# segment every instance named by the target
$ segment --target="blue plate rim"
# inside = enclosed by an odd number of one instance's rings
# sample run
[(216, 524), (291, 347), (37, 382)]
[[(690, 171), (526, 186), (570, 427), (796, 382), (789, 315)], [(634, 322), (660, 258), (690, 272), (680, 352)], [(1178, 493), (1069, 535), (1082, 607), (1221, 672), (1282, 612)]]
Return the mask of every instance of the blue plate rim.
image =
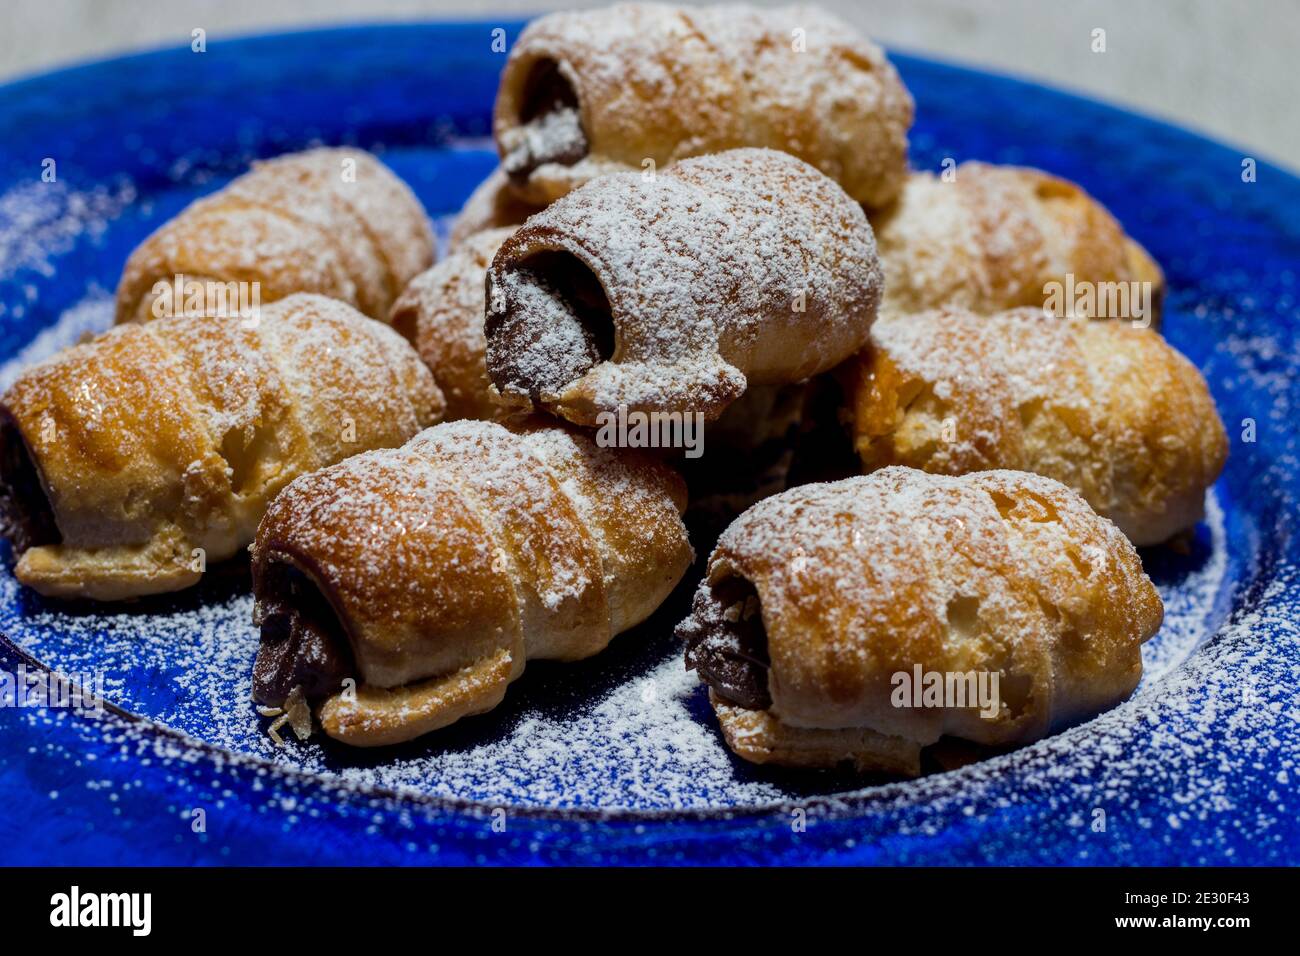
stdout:
[[(749, 819), (779, 815), (797, 807), (835, 817), (855, 817), (903, 792), (910, 782), (901, 781), (828, 796), (813, 796), (752, 806), (675, 809), (589, 808), (558, 808), (523, 805), (512, 806), (510, 814), (531, 819), (562, 821), (686, 822)], [(104, 718), (147, 729), (151, 733), (177, 741), (211, 759), (265, 769), (268, 773), (328, 790), (340, 790), (452, 813), (482, 814), (494, 808), (490, 802), (343, 784), (331, 778), (281, 766), (258, 756), (231, 752), (148, 718), (112, 707)], [(1236, 157), (1252, 156), (1260, 167), (1300, 188), (1300, 176), (1251, 150), (1244, 150), (1162, 118), (1151, 116), (1107, 101), (1012, 74), (916, 54), (889, 47), (890, 56), (958, 74), (973, 74), (1112, 112)], [(376, 30), (399, 30), (406, 27), (519, 27), (517, 20), (441, 20), (361, 21), (263, 33), (252, 32), (221, 36), (223, 44), (239, 44)], [(42, 84), (57, 84), (92, 75), (96, 70), (115, 69), (186, 49), (163, 44), (153, 48), (66, 65), (58, 69), (15, 77), (0, 85), (0, 98), (33, 91)], [(0, 650), (47, 670), (46, 666), (0, 632)], [(1272, 562), (1261, 564), (1245, 593), (1268, 581)], [(1200, 653), (1232, 624), (1232, 613), (1196, 650)], [(1233, 613), (1251, 594), (1234, 595)]]
[[(1100, 106), (1159, 128), (1201, 141), (1233, 154), (1254, 158), (1258, 164), (1292, 179), (1300, 186), (1300, 170), (1290, 170), (1274, 157), (1221, 138), (1215, 134), (1190, 128), (1175, 120), (1075, 88), (1040, 80), (1022, 72), (993, 68), (956, 58), (924, 53), (906, 45), (887, 44), (877, 41), (891, 60), (910, 60), (957, 73), (976, 74), (1094, 106)], [(291, 28), (266, 32), (238, 30), (220, 35), (222, 43), (241, 44), (378, 30), (455, 26), (459, 28), (500, 27), (509, 31), (516, 30), (526, 23), (512, 17), (488, 20), (477, 17), (451, 20), (410, 18), (382, 19), (351, 19), (328, 24), (304, 24), (301, 29)], [(50, 81), (59, 83), (74, 79), (78, 73), (107, 68), (116, 68), (164, 55), (185, 52), (186, 46), (160, 43), (107, 55), (75, 60), (50, 69), (21, 73), (0, 82), (0, 96), (21, 91), (20, 86)]]

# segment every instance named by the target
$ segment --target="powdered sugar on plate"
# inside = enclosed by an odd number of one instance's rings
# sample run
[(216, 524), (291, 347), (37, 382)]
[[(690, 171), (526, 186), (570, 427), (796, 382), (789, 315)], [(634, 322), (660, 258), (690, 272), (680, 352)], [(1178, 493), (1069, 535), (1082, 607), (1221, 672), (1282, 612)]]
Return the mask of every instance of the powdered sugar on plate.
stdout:
[(88, 191), (76, 191), (57, 180), (53, 182), (36, 181), (17, 185), (0, 195), (0, 279), (8, 279), (24, 268), (46, 276), (54, 275), (54, 262), (82, 237), (98, 238), (137, 196), (133, 184), (122, 182), (113, 187), (100, 185)]
[[(1216, 496), (1211, 492), (1206, 499), (1206, 519), (1200, 530), (1206, 533), (1196, 538), (1190, 555), (1171, 554), (1162, 549), (1147, 549), (1143, 555), (1149, 573), (1155, 574), (1157, 587), (1165, 607), (1165, 617), (1157, 637), (1142, 646), (1143, 669), (1143, 687), (1149, 687), (1163, 678), (1186, 659), (1211, 636), (1217, 623), (1215, 609), (1224, 589), (1228, 552), (1223, 511)], [(1185, 564), (1168, 579), (1149, 565), (1160, 559)]]
[[(250, 597), (239, 573), (207, 581), (194, 591), (107, 611), (78, 609), (43, 602), (17, 585), (7, 567), (0, 575), (0, 630), (39, 660), (66, 674), (103, 669), (108, 698), (119, 706), (227, 750), (318, 776), (348, 788), (467, 799), (492, 804), (557, 808), (668, 810), (761, 806), (809, 798), (845, 798), (857, 785), (841, 777), (796, 775), (753, 768), (731, 755), (722, 741), (702, 684), (683, 666), (681, 649), (670, 633), (684, 609), (672, 606), (592, 659), (575, 663), (533, 663), (496, 710), (399, 748), (361, 752), (334, 745), (317, 733), (309, 742), (273, 745), (251, 700), (251, 671), (258, 641)], [(1201, 552), (1157, 582), (1168, 613), (1160, 633), (1143, 647), (1147, 673), (1137, 696), (1159, 695), (1170, 677), (1217, 624), (1214, 609), (1224, 601), (1226, 552), (1222, 511), (1211, 496)], [(1104, 756), (1117, 719), (1112, 714), (1067, 732), (1076, 750), (1085, 744)], [(1142, 710), (1124, 704), (1126, 733), (1148, 732)], [(994, 773), (994, 764), (1022, 758), (1013, 753), (959, 773)], [(935, 781), (923, 780), (887, 788), (935, 787)]]
[(113, 325), (114, 303), (112, 295), (102, 288), (93, 285), (81, 301), (63, 313), (57, 322), (41, 331), (11, 359), (0, 365), (0, 391), (5, 391), (25, 368), (81, 341), (83, 337), (96, 335)]
[[(677, 809), (768, 805), (817, 793), (844, 796), (844, 779), (803, 778), (753, 769), (730, 755), (722, 741), (702, 686), (683, 666), (680, 648), (670, 634), (676, 620), (671, 609), (638, 631), (618, 638), (606, 652), (580, 664), (533, 664), (497, 710), (395, 751), (356, 752), (320, 740), (274, 746), (251, 701), (251, 667), (259, 640), (241, 570), (174, 597), (104, 611), (48, 604), (18, 586), (8, 561), (0, 572), (0, 630), (38, 659), (67, 674), (103, 669), (107, 697), (124, 708), (222, 748), (330, 779), (341, 786), (542, 807)], [(1167, 681), (1187, 680), (1180, 668), (1226, 616), (1229, 558), (1224, 515), (1215, 496), (1207, 500), (1207, 519), (1188, 556), (1153, 548), (1142, 555), (1167, 607), (1162, 631), (1142, 648), (1146, 674), (1135, 699), (1156, 693), (1168, 698)], [(23, 367), (112, 324), (112, 298), (105, 290), (95, 288), (0, 369), (0, 382), (7, 386)], [(1027, 750), (959, 772), (980, 777), (997, 773), (996, 765), (1069, 739), (1077, 750), (1081, 738), (1103, 755), (1121, 710), (1128, 735), (1151, 730), (1134, 701), (1119, 710)], [(933, 789), (952, 774), (895, 787)]]

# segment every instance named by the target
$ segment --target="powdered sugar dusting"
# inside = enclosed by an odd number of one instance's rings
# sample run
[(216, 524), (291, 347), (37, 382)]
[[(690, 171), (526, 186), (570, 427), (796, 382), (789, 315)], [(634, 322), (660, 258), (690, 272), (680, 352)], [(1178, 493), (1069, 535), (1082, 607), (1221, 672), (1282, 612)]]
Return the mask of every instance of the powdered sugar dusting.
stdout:
[(297, 292), (316, 292), (350, 303), (373, 318), (385, 319), (394, 299), (410, 279), (433, 263), (433, 236), (423, 210), (411, 190), (376, 159), (360, 150), (319, 148), (262, 162), (221, 190), (195, 202), (159, 228), (130, 254), (118, 290), (119, 320), (146, 320), (152, 310), (155, 283), (183, 273), (225, 281), (258, 282), (262, 301), (270, 302)]
[[(712, 7), (679, 7), (656, 3), (624, 3), (598, 10), (556, 13), (533, 20), (515, 44), (503, 75), (494, 130), (504, 156), (561, 158), (531, 171), (528, 186), (553, 198), (597, 175), (638, 167), (646, 157), (661, 165), (742, 145), (770, 147), (800, 157), (841, 183), (855, 200), (877, 207), (895, 197), (906, 171), (907, 133), (913, 118), (913, 102), (883, 52), (841, 20), (812, 5), (759, 10), (739, 3)], [(525, 107), (543, 89), (538, 63), (557, 63), (573, 94), (556, 100), (561, 114), (576, 100), (589, 149), (561, 152), (575, 137), (572, 124), (531, 116)], [(528, 136), (543, 141), (526, 150)]]
[(93, 336), (108, 329), (113, 324), (113, 300), (111, 294), (98, 287), (91, 287), (86, 296), (79, 302), (64, 312), (55, 323), (43, 329), (13, 357), (0, 365), (0, 393), (7, 389), (24, 369), (57, 353), (89, 336)]
[[(606, 411), (617, 405), (717, 412), (744, 389), (746, 377), (759, 384), (797, 381), (832, 367), (865, 345), (881, 291), (881, 275), (871, 231), (862, 212), (835, 183), (799, 160), (770, 150), (742, 149), (684, 161), (651, 178), (629, 173), (596, 179), (537, 214), (503, 245), (489, 272), (488, 366), (499, 388), (566, 406), (583, 395)], [(606, 317), (616, 331), (613, 355), (601, 362), (572, 295), (561, 295), (554, 287), (557, 260), (579, 277), (586, 268), (604, 290)], [(543, 267), (534, 265), (542, 251), (552, 256)]]
[[(1217, 497), (1207, 492), (1205, 528), (1209, 531), (1204, 555), (1198, 564), (1171, 583), (1148, 566), (1148, 571), (1156, 575), (1155, 582), (1165, 607), (1165, 617), (1158, 637), (1143, 645), (1142, 654), (1144, 671), (1142, 687), (1149, 687), (1159, 681), (1185, 660), (1210, 637), (1218, 623), (1214, 610), (1223, 588), (1227, 569), (1228, 547), (1225, 535), (1225, 518)], [(1143, 554), (1150, 566), (1152, 556), (1163, 553), (1160, 548)]]
[(73, 190), (60, 181), (48, 182), (39, 181), (16, 185), (0, 195), (0, 279), (8, 279), (22, 269), (31, 269), (46, 277), (54, 274), (53, 262), (82, 238), (96, 240), (107, 230), (108, 224), (136, 199), (136, 188), (128, 181), (109, 187), (101, 185), (84, 192)]
[[(665, 620), (652, 635), (628, 634), (588, 663), (532, 666), (495, 713), (465, 722), (466, 731), (435, 735), (419, 746), (377, 759), (359, 759), (321, 745), (319, 734), (306, 744), (272, 745), (251, 702), (251, 668), (258, 644), (250, 594), (203, 591), (174, 604), (151, 602), (138, 611), (72, 612), (34, 600), (5, 572), (0, 575), (3, 631), (38, 658), (67, 673), (103, 666), (109, 698), (129, 709), (228, 750), (319, 775), (350, 788), (384, 787), (406, 793), (433, 794), (535, 806), (673, 808), (767, 804), (806, 796), (806, 784), (752, 773), (728, 754), (696, 676), (683, 668), (679, 648), (668, 634), (675, 621)], [(1217, 625), (1212, 609), (1224, 600), (1226, 548), (1222, 511), (1212, 495), (1207, 502), (1208, 556), (1194, 572), (1157, 583), (1167, 611), (1161, 632), (1142, 648), (1146, 672), (1136, 700), (1083, 726), (1014, 754), (951, 774), (885, 788), (880, 799), (905, 803), (922, 798), (946, 807), (994, 785), (1008, 760), (1023, 761), (1059, 776), (1054, 754), (1095, 754), (1083, 768), (1111, 763), (1155, 730), (1138, 702), (1151, 700), (1171, 678), (1185, 689), (1197, 680), (1179, 668)], [(4, 376), (111, 322), (111, 304), (104, 293), (94, 291), (0, 370)], [(1164, 707), (1190, 712), (1189, 701), (1177, 690), (1159, 695)], [(1212, 727), (1181, 744), (1190, 765)], [(1220, 672), (1206, 689), (1222, 694), (1240, 694)], [(1081, 775), (1075, 793), (1088, 800), (1089, 780)], [(564, 706), (551, 707), (557, 683), (563, 684)], [(1125, 770), (1121, 779), (1130, 781), (1151, 767)], [(1238, 626), (1248, 631), (1264, 625), (1254, 619)], [(576, 681), (599, 689), (592, 693), (573, 688)], [(1179, 774), (1177, 766), (1159, 768), (1159, 773)], [(564, 679), (570, 667), (582, 678)]]
[[(883, 312), (907, 314), (944, 306), (965, 307), (982, 314), (1020, 306), (1043, 306), (1049, 282), (1066, 283), (1068, 275), (1089, 282), (1151, 282), (1157, 296), (1163, 287), (1163, 277), (1141, 248), (1133, 245), (1110, 213), (1074, 184), (1031, 168), (968, 162), (938, 177), (926, 172), (912, 172), (897, 203), (872, 217), (888, 282)], [(1069, 303), (1069, 311), (1106, 316), (1105, 304)]]
[[(6, 573), (0, 573), (0, 629), (39, 659), (68, 674), (102, 666), (110, 700), (225, 749), (314, 774), (350, 788), (376, 788), (526, 806), (663, 809), (766, 805), (844, 789), (846, 781), (754, 772), (727, 752), (697, 676), (683, 668), (680, 645), (669, 635), (676, 620), (671, 608), (587, 662), (532, 665), (496, 710), (398, 750), (369, 752), (341, 751), (317, 735), (304, 744), (291, 740), (279, 749), (270, 741), (251, 701), (251, 670), (258, 643), (250, 596), (240, 587), (212, 581), (190, 596), (144, 603), (135, 610), (76, 612), (34, 600)], [(1137, 698), (1178, 701), (1163, 690), (1172, 673), (1185, 682), (1179, 667), (1214, 624), (1210, 607), (1223, 598), (1225, 545), (1221, 511), (1212, 504), (1208, 512), (1212, 554), (1195, 572), (1160, 586), (1167, 611), (1162, 631), (1143, 649), (1150, 667)], [(1018, 752), (959, 772), (885, 788), (881, 799), (961, 800), (998, 779), (1007, 760), (1030, 760), (1048, 767), (1041, 751), (1096, 754), (1084, 767), (1094, 767), (1153, 731), (1139, 706), (1132, 702), (1081, 727)]]
[(513, 232), (513, 228), (500, 228), (465, 236), (448, 256), (412, 281), (397, 299), (390, 317), (394, 328), (410, 341), (432, 372), (447, 401), (447, 419), (492, 419), (502, 416), (504, 408), (491, 391), (486, 368), (486, 343), (484, 328), (486, 268), (502, 242)]

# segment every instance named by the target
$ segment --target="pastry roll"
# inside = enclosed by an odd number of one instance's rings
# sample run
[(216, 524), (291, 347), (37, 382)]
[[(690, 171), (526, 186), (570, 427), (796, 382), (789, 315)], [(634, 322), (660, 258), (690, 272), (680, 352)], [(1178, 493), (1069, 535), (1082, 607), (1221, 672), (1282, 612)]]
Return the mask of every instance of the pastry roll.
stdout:
[(511, 411), (491, 387), (486, 368), (486, 341), (484, 332), (485, 282), (488, 266), (499, 247), (514, 229), (489, 229), (470, 236), (446, 258), (414, 279), (395, 303), (390, 319), (393, 328), (410, 341), (432, 372), (447, 401), (447, 419), (498, 419)]
[(616, 635), (645, 619), (669, 594), (693, 559), (680, 516), (686, 502), (681, 481), (669, 468), (651, 459), (613, 452), (562, 428), (461, 421), (426, 430), (401, 448), (362, 455), (294, 482), (271, 506), (259, 529), (253, 552), (255, 618), (263, 633), (254, 673), (254, 697), (265, 705), (312, 704), (327, 735), (357, 747), (403, 742), (494, 707), (531, 657), (574, 661), (596, 654)]
[(589, 426), (621, 406), (636, 412), (701, 413), (712, 421), (750, 385), (777, 385), (800, 381), (834, 366), (866, 344), (881, 292), (882, 280), (871, 230), (861, 209), (835, 183), (801, 160), (772, 150), (744, 149), (684, 161), (650, 178), (631, 172), (594, 180), (535, 215), (500, 247), (488, 272), (487, 371), (504, 398), (514, 404), (537, 403), (570, 421)]
[(686, 661), (706, 682), (728, 746), (751, 762), (813, 767), (850, 763), (859, 770), (914, 776), (920, 772), (922, 750), (946, 736), (998, 748), (1025, 743), (1114, 705), (1132, 692), (1142, 675), (1140, 647), (1160, 626), (1164, 608), (1132, 545), (1073, 492), (1047, 477), (998, 470), (954, 478), (894, 466), (869, 475), (792, 489), (749, 508), (719, 539), (689, 616), (677, 629), (687, 646)]
[(958, 308), (883, 317), (874, 327), (871, 344), (856, 362), (848, 395), (854, 442), (866, 470), (897, 463), (949, 475), (999, 468), (1033, 471), (1059, 480), (1079, 493), (1100, 515), (1112, 519), (1136, 545), (1157, 544), (1202, 519), (1205, 494), (1223, 469), (1228, 442), (1211, 395), (1199, 371), (1154, 331), (1121, 323), (1051, 318), (1038, 309), (1024, 308), (982, 317)]
[[(1048, 306), (1057, 314), (1128, 319), (1143, 325), (1158, 322), (1165, 282), (1159, 266), (1102, 205), (1073, 183), (1033, 169), (968, 162), (957, 167), (952, 182), (924, 172), (911, 173), (897, 203), (871, 216), (886, 278), (886, 292), (881, 311), (911, 313), (953, 304), (983, 314), (1021, 306)], [(1076, 292), (1076, 284), (1118, 283), (1089, 298)], [(1048, 292), (1049, 283), (1061, 283), (1060, 294), (1054, 298)]]
[(0, 400), (0, 503), (7, 534), (19, 555), (15, 572), (19, 581), (47, 596), (116, 600), (181, 589), (199, 581), (206, 564), (228, 558), (250, 543), (269, 501), (294, 477), (371, 448), (397, 445), (440, 418), (444, 402), (426, 367), (400, 336), (343, 303), (302, 293), (265, 307), (256, 329), (232, 319), (179, 317), (117, 327), (88, 343), (75, 346), (24, 372)]
[(516, 41), (503, 72), (495, 109), (494, 130), (503, 165), (519, 197), (542, 206), (595, 177), (612, 172), (643, 169), (648, 160), (661, 167), (685, 158), (746, 146), (774, 148), (798, 156), (840, 183), (852, 198), (871, 207), (887, 204), (898, 194), (906, 175), (907, 133), (913, 119), (913, 101), (881, 50), (838, 19), (815, 8), (756, 9), (739, 5), (695, 9), (648, 4), (622, 4), (599, 10), (548, 15), (531, 22)]
[(454, 254), (472, 237), (482, 232), (521, 225), (532, 214), (539, 211), (541, 207), (526, 202), (516, 196), (510, 187), (508, 177), (499, 166), (495, 171), (476, 188), (452, 222), (448, 238), (448, 250)]
[(373, 318), (385, 320), (394, 300), (413, 277), (433, 264), (433, 235), (421, 204), (408, 187), (372, 155), (356, 149), (321, 148), (253, 164), (253, 169), (213, 195), (198, 200), (152, 234), (128, 259), (117, 292), (117, 322), (142, 321), (182, 311), (155, 300), (181, 276), (187, 282), (256, 283), (261, 304), (275, 301), (296, 292), (316, 292), (348, 303)]

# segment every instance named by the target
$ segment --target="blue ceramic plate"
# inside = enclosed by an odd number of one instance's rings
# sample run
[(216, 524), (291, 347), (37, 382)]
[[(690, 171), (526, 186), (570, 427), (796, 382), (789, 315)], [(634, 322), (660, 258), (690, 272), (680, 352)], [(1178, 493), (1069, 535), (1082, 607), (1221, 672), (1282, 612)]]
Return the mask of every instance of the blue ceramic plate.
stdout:
[[(248, 698), (255, 643), (247, 587), (238, 571), (212, 574), (198, 590), (107, 612), (49, 604), (15, 585), (8, 553), (0, 555), (0, 667), (11, 674), (45, 665), (70, 675), (100, 675), (113, 708), (96, 716), (65, 707), (0, 707), (0, 861), (14, 862), (149, 863), (781, 862), (790, 863), (1257, 863), (1289, 861), (1300, 831), (1296, 561), (1297, 271), (1300, 267), (1300, 181), (1264, 162), (1243, 182), (1241, 154), (1165, 125), (1025, 83), (900, 56), (895, 59), (917, 101), (913, 164), (936, 169), (946, 157), (1035, 165), (1078, 181), (1110, 208), (1168, 271), (1166, 335), (1206, 373), (1233, 440), (1229, 463), (1191, 548), (1143, 553), (1169, 609), (1164, 629), (1146, 648), (1147, 677), (1133, 699), (1099, 718), (1017, 752), (919, 781), (871, 787), (833, 775), (794, 775), (742, 765), (723, 748), (700, 688), (683, 670), (670, 632), (676, 607), (581, 665), (533, 665), (496, 711), (395, 751), (352, 753), (315, 742), (274, 747)], [(0, 386), (28, 362), (110, 322), (110, 296), (128, 252), (156, 226), (260, 157), (328, 142), (371, 148), (411, 184), (434, 217), (450, 215), (494, 164), (487, 126), (502, 56), (491, 51), (491, 24), (366, 27), (210, 42), (204, 54), (183, 47), (69, 70), (0, 87)]]

